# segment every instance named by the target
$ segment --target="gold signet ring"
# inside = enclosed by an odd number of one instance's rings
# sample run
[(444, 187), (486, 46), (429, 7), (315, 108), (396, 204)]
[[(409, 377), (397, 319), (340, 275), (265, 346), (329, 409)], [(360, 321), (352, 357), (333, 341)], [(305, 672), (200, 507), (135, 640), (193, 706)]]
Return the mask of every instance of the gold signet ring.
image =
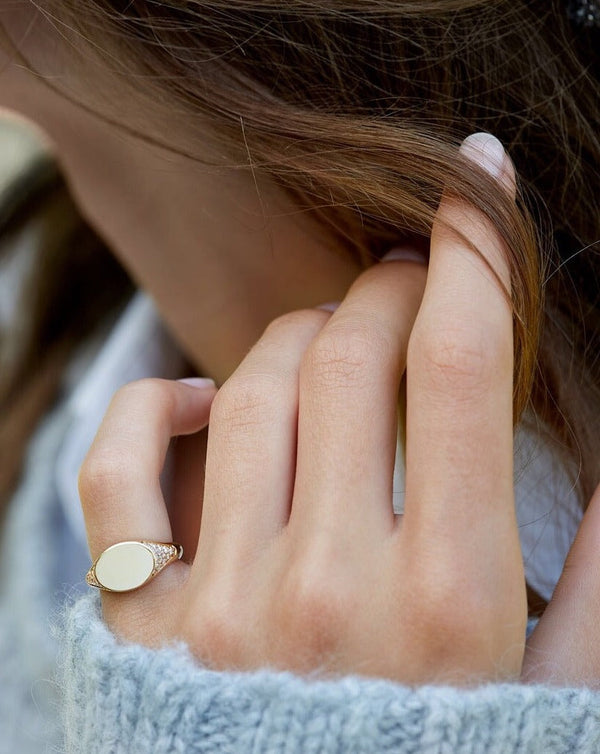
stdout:
[(91, 567), (85, 577), (88, 585), (112, 592), (128, 592), (139, 588), (149, 582), (169, 564), (181, 558), (183, 554), (183, 548), (180, 544), (145, 541), (123, 541), (115, 544), (104, 550)]

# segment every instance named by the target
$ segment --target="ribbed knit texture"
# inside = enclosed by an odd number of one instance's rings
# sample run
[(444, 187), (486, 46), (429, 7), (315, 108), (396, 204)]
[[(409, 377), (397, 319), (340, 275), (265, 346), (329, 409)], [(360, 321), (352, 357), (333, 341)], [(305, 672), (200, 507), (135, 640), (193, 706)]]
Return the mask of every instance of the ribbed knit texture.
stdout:
[(101, 622), (98, 595), (81, 598), (68, 612), (64, 625), (65, 651), (61, 666), (67, 753), (189, 754), (203, 752), (226, 754), (372, 754), (380, 752), (443, 754), (536, 754), (597, 754), (600, 750), (600, 694), (590, 690), (509, 684), (489, 685), (470, 690), (428, 686), (412, 689), (387, 681), (348, 676), (334, 681), (306, 680), (285, 672), (263, 671), (244, 673), (214, 672), (199, 666), (182, 646), (155, 650), (118, 642)]

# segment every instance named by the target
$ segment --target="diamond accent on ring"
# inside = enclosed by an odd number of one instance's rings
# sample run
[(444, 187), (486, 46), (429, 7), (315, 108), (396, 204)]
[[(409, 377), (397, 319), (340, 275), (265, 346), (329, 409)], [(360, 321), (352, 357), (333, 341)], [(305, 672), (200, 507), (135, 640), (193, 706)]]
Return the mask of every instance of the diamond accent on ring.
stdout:
[(144, 545), (151, 550), (154, 560), (153, 576), (160, 571), (173, 560), (178, 558), (179, 554), (178, 548), (174, 545), (159, 544), (152, 542), (144, 542)]

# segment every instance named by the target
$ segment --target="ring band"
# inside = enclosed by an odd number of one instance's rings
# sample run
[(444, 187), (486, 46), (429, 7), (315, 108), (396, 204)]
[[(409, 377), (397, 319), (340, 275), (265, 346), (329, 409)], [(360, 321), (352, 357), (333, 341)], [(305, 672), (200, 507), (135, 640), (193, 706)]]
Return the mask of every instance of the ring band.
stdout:
[(157, 576), (165, 567), (179, 559), (183, 556), (183, 548), (180, 544), (148, 541), (123, 541), (115, 544), (105, 549), (92, 565), (85, 577), (87, 584), (105, 591), (122, 593), (132, 591), (146, 584)]

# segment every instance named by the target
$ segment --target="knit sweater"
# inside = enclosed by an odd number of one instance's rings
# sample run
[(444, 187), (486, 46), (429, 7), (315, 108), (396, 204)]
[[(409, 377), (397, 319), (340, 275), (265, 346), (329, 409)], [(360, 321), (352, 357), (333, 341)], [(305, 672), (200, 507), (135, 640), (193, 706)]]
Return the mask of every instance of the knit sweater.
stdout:
[(299, 678), (289, 673), (264, 670), (245, 673), (214, 672), (195, 663), (183, 646), (154, 651), (116, 641), (100, 620), (97, 597), (85, 597), (69, 611), (65, 631), (66, 652), (62, 671), (68, 752), (120, 752), (252, 754), (372, 754), (379, 752), (444, 754), (515, 754), (596, 753), (600, 751), (600, 694), (587, 689), (558, 688), (512, 684), (490, 684), (471, 690), (429, 686), (411, 688), (388, 681), (349, 676), (332, 681)]

